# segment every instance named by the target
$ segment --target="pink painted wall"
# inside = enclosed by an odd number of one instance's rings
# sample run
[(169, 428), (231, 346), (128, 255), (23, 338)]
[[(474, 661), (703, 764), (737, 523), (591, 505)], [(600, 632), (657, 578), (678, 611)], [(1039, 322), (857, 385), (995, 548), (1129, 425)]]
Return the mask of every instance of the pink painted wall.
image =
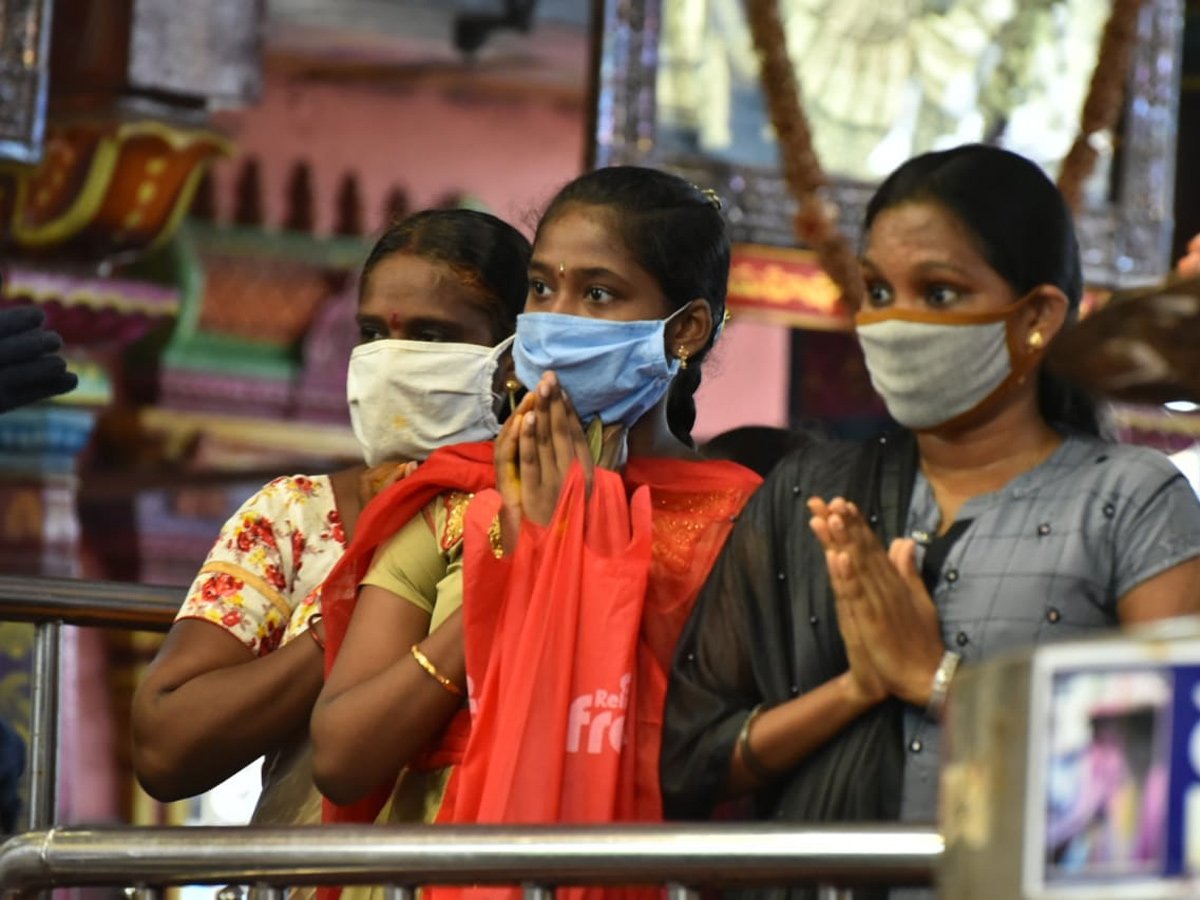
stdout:
[[(287, 180), (296, 161), (308, 160), (313, 170), (317, 232), (327, 232), (333, 227), (337, 189), (344, 174), (351, 170), (359, 176), (366, 228), (373, 230), (382, 225), (382, 210), (388, 191), (398, 185), (407, 189), (413, 209), (430, 205), (449, 192), (465, 192), (481, 200), (491, 212), (523, 227), (564, 183), (583, 170), (585, 117), (580, 103), (536, 97), (528, 99), (458, 95), (439, 87), (384, 88), (360, 84), (321, 84), (268, 71), (261, 105), (249, 110), (221, 115), (218, 120), (238, 144), (239, 154), (255, 155), (261, 160), (267, 223), (276, 225), (283, 219)], [(216, 166), (219, 213), (224, 218), (232, 213), (237, 160)]]
[(735, 313), (706, 363), (700, 390), (697, 395), (697, 420), (693, 435), (701, 442), (725, 430), (744, 425), (762, 425), (785, 426), (787, 422), (790, 369), (790, 329), (778, 325), (762, 323), (740, 317)]
[[(452, 96), (448, 90), (431, 86), (389, 90), (365, 85), (308, 83), (277, 72), (267, 72), (262, 105), (251, 110), (223, 115), (221, 120), (244, 154), (260, 158), (267, 222), (275, 226), (284, 218), (288, 178), (296, 161), (307, 160), (313, 171), (317, 231), (326, 233), (333, 227), (337, 188), (345, 172), (356, 171), (362, 191), (365, 223), (372, 230), (380, 227), (386, 194), (397, 184), (406, 188), (414, 209), (430, 204), (451, 192), (464, 192), (482, 201), (488, 209), (528, 231), (557, 188), (583, 170), (587, 121), (582, 103), (536, 97), (522, 99)], [(740, 424), (786, 424), (789, 369), (788, 329), (734, 317), (708, 365), (698, 401), (697, 438), (703, 439)], [(223, 219), (232, 214), (238, 159), (217, 165), (218, 211)]]

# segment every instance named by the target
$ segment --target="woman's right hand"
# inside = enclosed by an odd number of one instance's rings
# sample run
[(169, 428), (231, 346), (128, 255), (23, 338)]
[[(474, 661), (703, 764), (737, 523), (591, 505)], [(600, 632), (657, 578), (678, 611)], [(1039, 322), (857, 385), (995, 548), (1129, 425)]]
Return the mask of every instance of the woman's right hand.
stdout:
[(809, 524), (825, 548), (826, 566), (835, 598), (835, 606), (839, 630), (846, 649), (849, 665), (847, 685), (850, 689), (851, 702), (869, 706), (882, 702), (889, 694), (886, 683), (869, 655), (863, 633), (863, 626), (855, 610), (861, 610), (863, 602), (861, 581), (846, 577), (837, 557), (838, 553), (829, 530), (828, 519), (830, 512), (827, 504), (819, 498), (812, 498), (807, 502), (813, 517)]

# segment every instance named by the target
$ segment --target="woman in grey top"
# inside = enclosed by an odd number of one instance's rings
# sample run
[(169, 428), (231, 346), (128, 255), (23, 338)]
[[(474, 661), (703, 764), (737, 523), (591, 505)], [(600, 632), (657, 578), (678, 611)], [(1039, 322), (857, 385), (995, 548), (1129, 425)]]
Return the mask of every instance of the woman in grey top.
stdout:
[(805, 821), (934, 820), (939, 716), (957, 661), (977, 662), (1004, 650), (1127, 623), (1200, 612), (1200, 506), (1179, 471), (1161, 453), (1100, 440), (1093, 404), (1040, 369), (1047, 346), (1077, 317), (1082, 292), (1079, 253), (1069, 211), (1057, 189), (1034, 164), (1005, 150), (975, 145), (921, 156), (905, 164), (883, 184), (868, 207), (863, 265), (867, 300), (856, 325), (873, 383), (904, 430), (879, 441), (814, 443), (782, 462), (746, 507), (706, 585), (678, 649), (667, 701), (661, 770), (666, 811), (680, 817), (705, 817), (720, 800), (752, 793), (758, 817)]

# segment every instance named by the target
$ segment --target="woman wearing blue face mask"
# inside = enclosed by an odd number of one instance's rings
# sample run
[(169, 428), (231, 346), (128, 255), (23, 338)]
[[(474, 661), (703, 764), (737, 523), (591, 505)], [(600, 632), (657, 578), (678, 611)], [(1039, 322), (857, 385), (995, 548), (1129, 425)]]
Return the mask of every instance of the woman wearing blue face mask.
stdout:
[(308, 718), (322, 682), (324, 630), (316, 591), (354, 534), (361, 509), (384, 481), (397, 478), (441, 445), (492, 436), (499, 431), (497, 393), (502, 394), (510, 360), (505, 352), (525, 296), (529, 243), (517, 230), (491, 215), (465, 210), (421, 212), (387, 228), (363, 265), (357, 318), (363, 341), (352, 353), (347, 380), (351, 420), (365, 463), (330, 475), (299, 475), (277, 479), (250, 498), (227, 523), (192, 586), (165, 643), (133, 697), (134, 767), (140, 781), (155, 798), (171, 800), (204, 792), (265, 753), (264, 790), (255, 813), (256, 823), (319, 822), (320, 801), (312, 784), (305, 737)]
[(868, 207), (863, 265), (867, 301), (856, 322), (872, 382), (904, 431), (873, 442), (814, 444), (780, 465), (747, 507), (702, 593), (676, 656), (667, 706), (662, 768), (668, 811), (679, 817), (705, 816), (722, 798), (752, 793), (758, 816), (803, 821), (935, 821), (940, 716), (958, 664), (978, 662), (1006, 650), (1128, 623), (1200, 611), (1200, 507), (1166, 457), (1146, 449), (1115, 445), (1100, 439), (1093, 405), (1040, 369), (1048, 345), (1077, 317), (1082, 291), (1079, 254), (1070, 214), (1054, 184), (1031, 162), (999, 148), (969, 146), (914, 158), (885, 181)]
[[(760, 480), (736, 463), (702, 460), (689, 440), (700, 368), (723, 319), (730, 247), (717, 202), (678, 177), (646, 169), (618, 167), (585, 174), (560, 192), (540, 221), (530, 268), (530, 290), (513, 349), (517, 378), (530, 389), (494, 444), (448, 448), (375, 501), (346, 560), (324, 585), (333, 666), (312, 721), (317, 786), (342, 806), (329, 809), (331, 820), (372, 818), (390, 793), (385, 819), (448, 822), (589, 822), (662, 818), (656, 764), (666, 672), (678, 632), (736, 513)], [(415, 513), (432, 493), (454, 489), (474, 496), (444, 544), (456, 547), (453, 557), (426, 561), (396, 552), (425, 524)]]

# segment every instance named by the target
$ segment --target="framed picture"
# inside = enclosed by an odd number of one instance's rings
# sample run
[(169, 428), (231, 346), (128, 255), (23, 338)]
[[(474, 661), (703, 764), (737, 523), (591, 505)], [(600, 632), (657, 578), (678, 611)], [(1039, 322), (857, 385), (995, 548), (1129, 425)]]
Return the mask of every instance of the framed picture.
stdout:
[(1200, 644), (1194, 634), (1164, 641), (1165, 632), (1138, 640), (1081, 641), (1037, 649), (1029, 669), (1024, 816), (1020, 836), (1022, 862), (1021, 895), (1036, 900), (1149, 900), (1192, 897), (1200, 870)]
[[(902, 161), (922, 152), (978, 141), (1002, 145), (1035, 159), (1053, 178), (1075, 137), (1112, 0), (780, 0), (780, 9), (819, 157), (831, 179), (829, 198), (839, 206), (841, 226), (855, 241), (865, 206), (876, 185)], [(737, 243), (787, 247), (795, 243), (791, 222), (794, 206), (782, 178), (743, 0), (602, 0), (604, 16), (594, 151), (597, 165), (638, 164), (666, 168), (720, 193)], [(1157, 281), (1169, 271), (1183, 0), (1148, 0), (1142, 9), (1123, 117), (1115, 135), (1097, 143), (1101, 161), (1087, 187), (1085, 206), (1077, 221), (1088, 284), (1103, 287), (1125, 287)]]
[(49, 77), (49, 52), (51, 0), (8, 0), (0, 5), (0, 102), (0, 161), (22, 164), (36, 164), (42, 159)]

